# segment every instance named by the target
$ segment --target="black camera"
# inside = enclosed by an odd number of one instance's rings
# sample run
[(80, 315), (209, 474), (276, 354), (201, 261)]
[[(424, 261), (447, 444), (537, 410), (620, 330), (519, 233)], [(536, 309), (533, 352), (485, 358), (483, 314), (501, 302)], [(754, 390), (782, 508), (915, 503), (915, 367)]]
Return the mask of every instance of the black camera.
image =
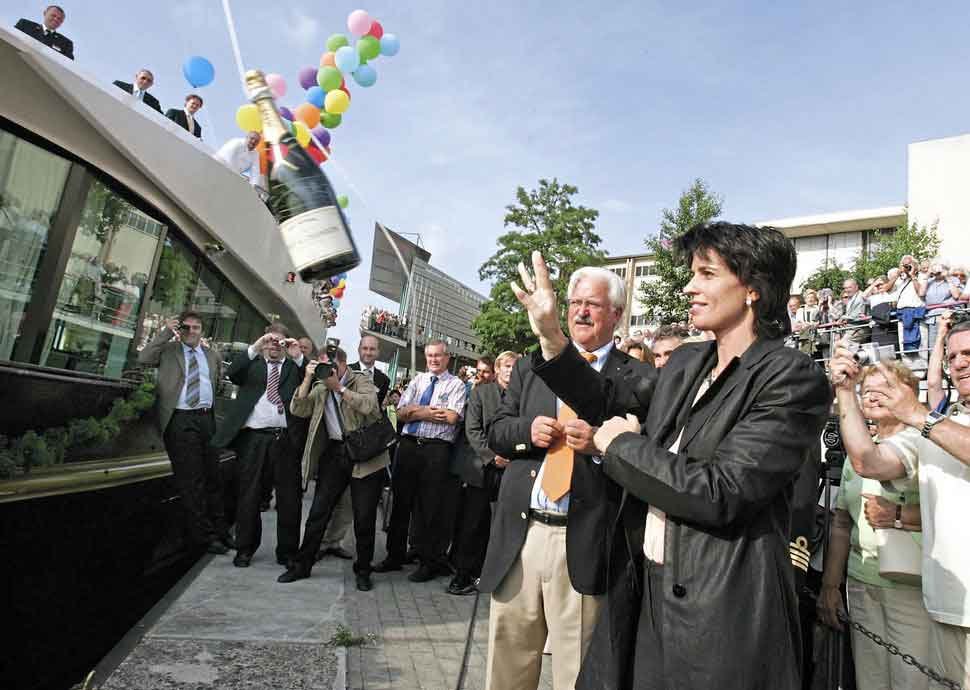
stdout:
[(326, 355), (329, 363), (319, 362), (314, 372), (315, 379), (322, 381), (330, 377), (333, 373), (336, 367), (336, 360), (337, 350), (339, 346), (340, 340), (336, 338), (327, 338), (324, 349)]
[(960, 309), (952, 311), (950, 318), (951, 322), (951, 326), (970, 320), (970, 309)]

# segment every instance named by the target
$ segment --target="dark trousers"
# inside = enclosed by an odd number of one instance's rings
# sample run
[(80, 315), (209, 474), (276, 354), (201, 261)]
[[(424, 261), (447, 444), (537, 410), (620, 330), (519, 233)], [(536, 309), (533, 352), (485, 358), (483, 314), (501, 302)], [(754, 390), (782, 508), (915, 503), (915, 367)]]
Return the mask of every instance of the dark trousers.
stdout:
[[(447, 549), (451, 538), (453, 521), (448, 517), (447, 502), (443, 498), (454, 485), (454, 478), (450, 473), (451, 443), (419, 440), (410, 436), (403, 436), (398, 449), (396, 467), (392, 482), (394, 497), (391, 521), (387, 538), (388, 559), (402, 562), (406, 555), (410, 520), (416, 520), (415, 533), (417, 540), (415, 546), (422, 563), (433, 565), (445, 565)], [(416, 501), (421, 509), (412, 515)]]
[(637, 690), (665, 690), (665, 680), (662, 623), (663, 619), (663, 567), (644, 560), (643, 593), (636, 640), (633, 675), (633, 687)]
[(370, 574), (375, 549), (377, 508), (386, 475), (383, 469), (361, 478), (352, 478), (354, 465), (344, 452), (344, 445), (331, 442), (320, 461), (314, 497), (305, 528), (303, 540), (297, 559), (306, 569), (312, 567), (334, 509), (346, 489), (350, 486), (357, 556), (354, 566), (355, 573)]
[(460, 490), (458, 500), (458, 513), (455, 540), (452, 546), (452, 562), (459, 573), (467, 574), (474, 578), (480, 577), (487, 549), (491, 524), (490, 490), (466, 484)]
[(206, 544), (228, 535), (228, 526), (225, 515), (223, 496), (223, 486), (218, 464), (218, 451), (210, 447), (210, 441), (215, 431), (215, 419), (212, 412), (185, 412), (176, 410), (163, 434), (163, 441), (173, 469), (174, 478), (187, 519), (187, 526), (193, 542), (197, 544)]
[(260, 503), (263, 493), (263, 472), (268, 462), (274, 469), (273, 480), (277, 501), (277, 534), (276, 555), (279, 560), (288, 560), (296, 555), (299, 548), (301, 509), (301, 454), (292, 444), (286, 430), (256, 430), (244, 428), (237, 437), (235, 445), (238, 456), (238, 497), (236, 539), (238, 553), (252, 555), (260, 545), (262, 528), (261, 524)]

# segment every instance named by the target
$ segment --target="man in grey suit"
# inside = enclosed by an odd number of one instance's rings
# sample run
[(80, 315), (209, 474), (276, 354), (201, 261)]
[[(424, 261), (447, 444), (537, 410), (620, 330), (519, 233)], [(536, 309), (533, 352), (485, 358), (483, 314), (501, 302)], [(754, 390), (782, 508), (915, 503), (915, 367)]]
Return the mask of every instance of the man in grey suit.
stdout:
[(218, 468), (218, 453), (210, 444), (216, 427), (214, 409), (216, 384), (220, 376), (220, 358), (214, 351), (202, 344), (203, 323), (199, 313), (185, 311), (178, 317), (167, 320), (165, 326), (138, 355), (139, 364), (158, 367), (156, 392), (159, 424), (183, 505), (187, 514), (190, 533), (195, 543), (206, 548), (209, 553), (222, 554), (235, 547), (229, 534), (223, 506), (223, 489)]

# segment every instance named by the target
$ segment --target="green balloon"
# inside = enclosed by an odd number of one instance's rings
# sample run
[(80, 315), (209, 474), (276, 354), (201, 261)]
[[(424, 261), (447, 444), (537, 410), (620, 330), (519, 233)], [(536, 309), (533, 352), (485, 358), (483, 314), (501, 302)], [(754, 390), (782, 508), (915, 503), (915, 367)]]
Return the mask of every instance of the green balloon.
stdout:
[(345, 195), (339, 195), (337, 198), (338, 205), (343, 209), (347, 208), (349, 204), (349, 198)]
[(325, 66), (318, 71), (317, 80), (320, 87), (326, 92), (331, 91), (340, 87), (343, 81), (342, 73), (337, 68), (329, 66)]
[(334, 129), (340, 125), (342, 118), (341, 114), (329, 113), (323, 110), (321, 113), (321, 124), (328, 129)]
[(356, 46), (359, 56), (366, 60), (370, 60), (379, 56), (380, 52), (380, 43), (378, 39), (372, 36), (368, 35), (359, 39)]
[(326, 45), (328, 52), (336, 52), (341, 47), (349, 45), (349, 41), (345, 35), (341, 34), (333, 34), (328, 39)]

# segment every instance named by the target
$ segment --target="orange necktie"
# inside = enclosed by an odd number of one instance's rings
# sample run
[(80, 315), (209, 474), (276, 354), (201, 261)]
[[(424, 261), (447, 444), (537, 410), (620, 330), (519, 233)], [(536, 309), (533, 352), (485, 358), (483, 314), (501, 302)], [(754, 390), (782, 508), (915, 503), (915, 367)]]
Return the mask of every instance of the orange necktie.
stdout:
[[(541, 488), (548, 498), (553, 501), (557, 501), (570, 490), (574, 459), (574, 451), (565, 444), (565, 436), (561, 436), (546, 452)], [(577, 413), (565, 403), (561, 403), (557, 417), (557, 421), (564, 426), (567, 422), (577, 419)], [(590, 353), (582, 353), (583, 357), (591, 364), (597, 360), (596, 356)]]

